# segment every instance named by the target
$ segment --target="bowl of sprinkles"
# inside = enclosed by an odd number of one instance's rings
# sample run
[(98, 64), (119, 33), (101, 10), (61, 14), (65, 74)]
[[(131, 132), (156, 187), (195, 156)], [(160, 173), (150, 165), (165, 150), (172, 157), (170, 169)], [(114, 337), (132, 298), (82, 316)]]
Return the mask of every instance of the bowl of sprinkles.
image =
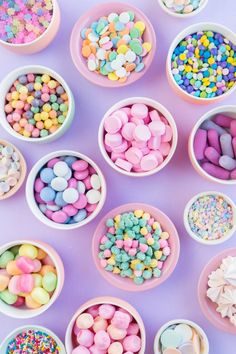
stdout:
[(158, 0), (159, 3), (162, 9), (167, 13), (172, 16), (179, 18), (187, 18), (192, 17), (200, 13), (206, 6), (208, 2), (208, 0)]
[(41, 143), (53, 141), (63, 135), (70, 126), (74, 117), (75, 107), (73, 95), (66, 81), (57, 73), (51, 69), (43, 66), (36, 66), (32, 65), (19, 68), (9, 73), (3, 80), (0, 85), (0, 112), (1, 114), (0, 123), (5, 130), (14, 137), (24, 141), (36, 143)]
[(77, 22), (74, 27), (71, 35), (70, 48), (73, 61), (79, 72), (87, 79), (93, 83), (105, 87), (118, 87), (127, 85), (133, 83), (144, 75), (152, 63), (156, 49), (156, 39), (155, 32), (151, 23), (141, 10), (127, 3), (112, 3), (100, 4), (92, 8), (83, 15)]
[(207, 245), (215, 245), (220, 244), (230, 239), (236, 231), (236, 208), (234, 202), (226, 195), (220, 192), (214, 192), (210, 191), (201, 193), (193, 197), (187, 204), (184, 211), (184, 223), (186, 230), (191, 237), (198, 242)]
[(163, 213), (158, 209), (149, 205), (138, 203), (131, 203), (123, 205), (112, 210), (101, 220), (94, 234), (92, 248), (94, 262), (98, 270), (105, 279), (113, 285), (121, 289), (128, 291), (141, 291), (148, 290), (163, 283), (173, 272), (178, 262), (180, 248), (177, 230), (171, 220)]
[(40, 51), (49, 45), (56, 35), (58, 31), (60, 23), (60, 9), (57, 0), (44, 0), (40, 1), (32, 0), (16, 0), (14, 1), (1, 1), (0, 6), (0, 45), (9, 50), (13, 51), (18, 54), (28, 54), (35, 53)]
[(27, 325), (18, 328), (11, 332), (4, 340), (0, 346), (0, 351), (5, 354), (26, 353), (54, 354), (66, 354), (64, 345), (57, 335), (53, 332), (47, 328), (41, 326), (31, 325)]
[(190, 102), (202, 104), (213, 103), (228, 97), (231, 93), (235, 91), (236, 71), (236, 37), (234, 32), (222, 25), (214, 23), (200, 23), (190, 26), (181, 32), (174, 40), (171, 45), (168, 53), (166, 65), (167, 76), (171, 87), (183, 98)]

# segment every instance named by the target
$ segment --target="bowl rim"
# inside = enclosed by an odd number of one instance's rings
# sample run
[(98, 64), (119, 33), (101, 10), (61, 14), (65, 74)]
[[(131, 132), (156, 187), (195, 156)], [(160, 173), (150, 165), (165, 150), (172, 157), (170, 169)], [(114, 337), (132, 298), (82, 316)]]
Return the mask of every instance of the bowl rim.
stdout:
[(65, 337), (65, 346), (68, 353), (71, 349), (72, 345), (72, 339), (71, 341), (72, 332), (75, 321), (78, 316), (85, 311), (90, 307), (95, 305), (106, 304), (111, 304), (115, 306), (124, 308), (127, 311), (133, 316), (139, 326), (140, 331), (141, 335), (142, 345), (141, 349), (138, 354), (145, 354), (146, 340), (146, 336), (145, 327), (142, 318), (137, 310), (128, 302), (124, 300), (117, 297), (109, 296), (100, 296), (91, 299), (82, 304), (74, 313), (67, 327)]
[[(144, 177), (153, 175), (157, 173), (167, 166), (172, 159), (176, 151), (178, 140), (178, 132), (176, 123), (172, 115), (165, 106), (160, 103), (152, 98), (144, 97), (132, 97), (121, 100), (117, 102), (108, 109), (104, 115), (100, 123), (98, 131), (98, 142), (101, 153), (108, 164), (116, 171), (124, 175), (131, 177)], [(137, 103), (141, 103), (145, 104), (154, 109), (158, 110), (168, 121), (171, 127), (173, 132), (172, 143), (170, 151), (168, 155), (163, 162), (163, 163), (158, 166), (154, 169), (150, 171), (144, 172), (130, 172), (123, 170), (117, 166), (115, 164), (111, 159), (106, 150), (104, 146), (104, 125), (105, 119), (115, 111), (130, 105), (134, 104)]]
[[(74, 25), (71, 33), (70, 42), (70, 51), (73, 63), (81, 75), (86, 79), (92, 83), (105, 88), (113, 88), (124, 87), (133, 83), (139, 79), (147, 72), (153, 61), (154, 57), (156, 53), (156, 34), (152, 24), (148, 18), (142, 10), (131, 4), (124, 2), (119, 1), (112, 3), (102, 3), (95, 5), (91, 7), (85, 12), (79, 18)], [(74, 43), (81, 43), (80, 35), (81, 25), (85, 22), (91, 21), (90, 17), (93, 13), (95, 14), (91, 17), (95, 17), (96, 12), (105, 7), (120, 7), (122, 8), (126, 7), (137, 14), (138, 14), (138, 18), (142, 19), (145, 23), (147, 28), (150, 33), (150, 39), (152, 43), (152, 49), (145, 58), (146, 62), (145, 68), (134, 76), (130, 77), (123, 83), (116, 81), (112, 81), (107, 78), (100, 75), (95, 75), (95, 73), (90, 73), (88, 69), (84, 60), (81, 60), (81, 56), (78, 54), (77, 47)]]
[[(173, 77), (171, 69), (171, 57), (174, 50), (181, 40), (183, 40), (187, 35), (195, 33), (199, 31), (211, 30), (212, 31), (217, 32), (224, 35), (226, 38), (230, 37), (235, 39), (230, 41), (236, 45), (236, 34), (230, 29), (228, 27), (216, 22), (200, 22), (191, 25), (182, 30), (173, 40), (169, 48), (166, 61), (166, 67), (168, 78), (175, 89), (185, 98), (190, 98), (196, 102), (207, 103), (211, 103), (216, 102), (227, 97), (236, 90), (236, 83), (226, 92), (220, 96), (216, 96), (211, 98), (203, 98), (194, 96), (188, 93), (182, 89), (180, 87), (176, 82)], [(222, 33), (228, 33), (226, 35)], [(215, 28), (214, 30), (211, 28)]]
[[(220, 314), (214, 311), (214, 317), (212, 316), (212, 312), (211, 308), (215, 305), (211, 300), (207, 298), (206, 293), (203, 297), (203, 287), (206, 291), (208, 287), (208, 277), (211, 272), (217, 269), (217, 265), (219, 267), (222, 262), (222, 260), (228, 256), (232, 256), (236, 257), (236, 248), (229, 248), (220, 252), (212, 257), (207, 263), (202, 270), (199, 277), (197, 289), (198, 295), (198, 299), (201, 310), (205, 317), (213, 326), (222, 331), (230, 333), (236, 335), (236, 327), (233, 326), (227, 318), (222, 318)], [(210, 302), (211, 306), (208, 306)]]
[(60, 11), (59, 5), (57, 0), (50, 0), (52, 1), (53, 9), (52, 17), (49, 25), (45, 31), (38, 37), (32, 41), (27, 43), (21, 43), (19, 44), (6, 42), (0, 39), (0, 43), (5, 46), (11, 48), (26, 48), (32, 45), (36, 44), (40, 41), (44, 39), (45, 35), (46, 37), (47, 35), (54, 23), (57, 15), (58, 15), (56, 12)]
[[(13, 318), (24, 319), (32, 318), (40, 315), (50, 308), (54, 303), (60, 294), (63, 287), (64, 281), (64, 266), (61, 258), (55, 248), (48, 244), (42, 241), (38, 240), (28, 240), (23, 239), (11, 241), (0, 246), (0, 254), (2, 254), (6, 251), (15, 246), (25, 244), (29, 244), (41, 249), (44, 250), (47, 255), (49, 255), (52, 260), (57, 271), (57, 286), (52, 295), (48, 304), (42, 306), (36, 309), (25, 309), (15, 308), (12, 306), (4, 303), (0, 299), (0, 313), (1, 313)], [(13, 311), (9, 311), (10, 308)]]
[(195, 10), (190, 13), (177, 13), (173, 12), (166, 7), (163, 1), (164, 0), (158, 0), (159, 4), (164, 11), (168, 14), (174, 17), (179, 18), (189, 18), (194, 16), (200, 13), (206, 6), (208, 2), (208, 0), (201, 0), (201, 2), (196, 10)]
[(232, 185), (236, 184), (236, 180), (225, 180), (219, 179), (213, 176), (212, 176), (205, 171), (203, 169), (198, 162), (198, 161), (195, 156), (194, 149), (194, 139), (197, 131), (200, 127), (203, 122), (210, 119), (214, 116), (221, 113), (228, 114), (232, 113), (235, 114), (235, 118), (231, 117), (235, 119), (236, 119), (236, 105), (222, 105), (215, 108), (214, 108), (202, 115), (194, 125), (189, 136), (188, 143), (188, 152), (190, 160), (194, 168), (200, 175), (213, 182), (214, 182), (225, 185)]
[[(99, 166), (91, 159), (87, 156), (77, 151), (62, 149), (64, 150), (58, 150), (47, 154), (38, 160), (33, 166), (31, 170), (28, 175), (25, 192), (28, 205), (35, 217), (46, 225), (55, 229), (62, 230), (71, 230), (76, 229), (83, 226), (87, 224), (95, 218), (103, 208), (106, 198), (107, 191), (106, 182), (104, 175)], [(47, 218), (39, 209), (34, 197), (33, 190), (34, 192), (34, 182), (37, 175), (40, 170), (50, 159), (62, 156), (74, 156), (84, 160), (88, 162), (96, 171), (101, 181), (101, 199), (97, 207), (93, 213), (82, 221), (78, 223), (72, 224), (60, 224), (53, 221)]]
[(162, 325), (160, 329), (157, 332), (155, 336), (154, 343), (154, 353), (157, 354), (161, 354), (158, 348), (159, 346), (159, 342), (161, 335), (169, 326), (177, 324), (186, 324), (194, 328), (199, 334), (202, 339), (202, 341), (204, 344), (204, 352), (201, 354), (209, 354), (209, 341), (207, 336), (204, 330), (196, 323), (190, 320), (184, 319), (174, 319), (176, 320), (171, 320)]
[[(0, 122), (1, 126), (5, 129), (5, 131), (15, 138), (23, 141), (35, 143), (42, 143), (57, 139), (63, 134), (62, 130), (66, 131), (74, 118), (75, 110), (75, 106), (74, 97), (72, 92), (69, 86), (64, 78), (57, 72), (55, 70), (43, 65), (32, 64), (18, 67), (11, 71), (1, 80), (0, 85), (0, 97), (1, 95), (0, 104), (0, 114), (1, 112)], [(7, 121), (6, 116), (4, 109), (6, 96), (13, 82), (11, 78), (14, 76), (16, 80), (16, 78), (23, 74), (32, 73), (37, 74), (38, 70), (38, 74), (42, 74), (46, 73), (50, 75), (54, 79), (60, 82), (68, 96), (69, 103), (69, 107), (67, 115), (65, 120), (60, 127), (60, 128), (53, 133), (45, 137), (31, 138), (27, 138), (15, 131)], [(4, 89), (7, 85), (8, 90)]]
[[(236, 231), (236, 206), (234, 202), (229, 196), (224, 193), (216, 191), (206, 191), (197, 194), (192, 197), (191, 198), (187, 203), (184, 210), (183, 219), (185, 228), (189, 236), (196, 241), (200, 243), (208, 246), (212, 246), (221, 244), (227, 241), (233, 236)], [(191, 229), (189, 225), (188, 218), (188, 214), (190, 209), (192, 205), (197, 199), (201, 197), (208, 196), (208, 195), (219, 196), (223, 197), (223, 198), (227, 203), (231, 205), (233, 213), (233, 226), (231, 230), (227, 234), (227, 235), (219, 239), (215, 240), (206, 240), (202, 239), (195, 234)]]
[[(166, 281), (170, 277), (174, 271), (177, 265), (179, 259), (180, 251), (180, 242), (178, 232), (174, 224), (170, 218), (163, 212), (159, 209), (153, 206), (147, 204), (136, 202), (138, 203), (131, 203), (123, 204), (110, 210), (100, 221), (97, 226), (94, 232), (92, 242), (92, 254), (93, 260), (98, 271), (102, 275), (104, 279), (112, 285), (120, 289), (131, 292), (140, 292), (149, 290), (160, 285)], [(100, 232), (99, 234), (100, 229), (107, 219), (114, 215), (130, 211), (129, 210), (142, 209), (152, 214), (157, 213), (169, 224), (173, 231), (173, 234), (169, 237), (171, 237), (173, 242), (172, 251), (170, 255), (168, 266), (164, 274), (162, 274), (160, 278), (150, 279), (152, 280), (147, 280), (141, 285), (137, 285), (129, 279), (125, 280), (126, 278), (119, 279), (116, 274), (112, 274), (104, 270), (100, 265), (98, 257), (97, 241), (101, 236)]]
[(66, 354), (65, 347), (63, 343), (57, 335), (51, 330), (46, 327), (37, 325), (23, 325), (21, 326), (16, 328), (9, 333), (0, 344), (0, 351), (4, 349), (2, 348), (7, 345), (12, 338), (14, 335), (14, 337), (26, 330), (32, 330), (44, 332), (52, 337), (60, 347), (59, 353), (62, 354)]
[(25, 180), (27, 171), (27, 166), (26, 161), (23, 155), (19, 149), (14, 145), (8, 141), (6, 140), (0, 139), (0, 145), (9, 146), (10, 146), (15, 150), (13, 151), (17, 152), (20, 158), (21, 172), (20, 178), (15, 186), (8, 191), (8, 192), (1, 196), (0, 197), (0, 201), (3, 200), (7, 199), (11, 197), (16, 193), (18, 192)]

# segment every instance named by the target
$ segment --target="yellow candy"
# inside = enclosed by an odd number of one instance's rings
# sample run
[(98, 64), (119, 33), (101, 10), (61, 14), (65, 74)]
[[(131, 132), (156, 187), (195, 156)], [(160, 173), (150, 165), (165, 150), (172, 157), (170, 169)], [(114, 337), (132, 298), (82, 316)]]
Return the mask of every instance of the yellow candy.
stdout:
[(143, 48), (148, 52), (150, 52), (152, 48), (152, 44), (149, 42), (144, 42), (143, 44)]
[(39, 270), (39, 274), (43, 276), (49, 272), (53, 272), (53, 273), (57, 274), (57, 272), (55, 268), (53, 266), (49, 265), (43, 265), (40, 271)]
[(231, 49), (232, 48), (228, 45), (226, 45), (225, 47), (229, 52)]
[(27, 101), (27, 103), (31, 104), (34, 99), (34, 97), (32, 96), (28, 96)]
[(200, 38), (200, 42), (203, 43), (204, 43), (205, 40), (207, 40), (207, 36), (205, 35), (204, 35)]
[(169, 233), (165, 231), (166, 232), (162, 232), (160, 236), (162, 238), (160, 239), (165, 239), (165, 240), (169, 239)]
[(140, 21), (137, 21), (134, 26), (136, 28), (141, 32), (141, 34), (144, 32), (146, 27), (144, 22)]
[(34, 279), (34, 287), (41, 287), (42, 285), (42, 281), (43, 277), (39, 274), (32, 274), (32, 275)]
[(117, 50), (117, 53), (120, 54), (126, 54), (126, 52), (127, 52), (129, 48), (128, 49), (127, 45), (120, 45)]
[(155, 251), (154, 254), (156, 259), (159, 260), (162, 256), (162, 251), (158, 250), (159, 251)]
[(210, 43), (208, 39), (206, 39), (203, 43), (204, 46), (207, 47), (208, 47)]
[(232, 65), (235, 66), (236, 66), (236, 62), (232, 62)]
[(113, 72), (112, 72), (108, 74), (108, 78), (112, 81), (117, 81), (118, 80), (118, 76)]
[(121, 270), (117, 267), (114, 267), (113, 272), (115, 274), (120, 274)]
[(147, 244), (150, 246), (154, 244), (155, 240), (151, 237), (147, 239)]
[(22, 256), (23, 256), (33, 259), (37, 258), (38, 254), (38, 250), (35, 246), (28, 244), (23, 244), (19, 249), (19, 255)]
[(156, 221), (152, 224), (152, 225), (153, 230), (157, 230), (155, 229), (160, 228), (160, 223)]
[(28, 138), (29, 137), (31, 136), (31, 133), (25, 130), (23, 132), (23, 136)]
[(14, 100), (18, 100), (19, 98), (19, 93), (17, 91), (13, 91), (11, 95), (12, 95), (12, 99)]
[(59, 123), (58, 124), (58, 119), (57, 118), (53, 118), (52, 120), (52, 124), (57, 126)]
[(186, 59), (186, 55), (187, 54), (183, 53), (179, 55), (180, 60), (185, 61)]
[(156, 268), (158, 264), (158, 261), (156, 259), (152, 259), (150, 265), (151, 268)]
[(48, 83), (50, 80), (50, 76), (46, 74), (44, 74), (44, 76), (43, 74), (41, 78), (43, 83)]
[(51, 108), (50, 104), (44, 104), (42, 108), (43, 108), (43, 111), (49, 113), (51, 110)]
[(32, 309), (36, 309), (42, 306), (38, 303), (39, 302), (34, 301), (30, 295), (27, 295), (25, 298), (25, 303), (28, 308)]
[(42, 89), (42, 84), (37, 82), (34, 84), (34, 89), (37, 91)]
[(17, 108), (16, 107), (18, 101), (17, 100), (13, 100), (11, 104), (13, 108)]
[(234, 59), (232, 57), (228, 57), (227, 60), (228, 63), (232, 63)]
[(136, 265), (141, 263), (140, 260), (136, 259), (131, 261), (131, 266), (130, 264), (131, 269), (134, 269)]
[(142, 211), (144, 210), (135, 210), (134, 213), (135, 217), (140, 218), (142, 217), (144, 212)]
[(144, 236), (146, 236), (148, 233), (148, 231), (146, 227), (142, 227), (140, 230), (140, 234)]
[(119, 223), (121, 219), (121, 215), (117, 215), (114, 217), (114, 221), (117, 223)]
[(28, 92), (28, 88), (25, 86), (21, 86), (19, 90), (19, 93), (27, 94)]
[(151, 216), (149, 213), (145, 212), (142, 217), (144, 218), (142, 219), (149, 220)]
[(35, 287), (30, 294), (33, 300), (41, 305), (45, 305), (46, 304), (50, 301), (50, 297), (47, 291), (40, 287)]
[(216, 92), (217, 91), (217, 87), (213, 87), (212, 90), (212, 92)]
[(38, 121), (36, 122), (41, 121), (41, 114), (40, 113), (36, 113), (34, 116), (35, 121)]
[(215, 63), (215, 61), (213, 57), (211, 57), (208, 59), (208, 63), (211, 65)]
[(48, 120), (49, 116), (48, 112), (41, 112), (40, 117), (42, 118), (40, 119), (44, 121)]
[(9, 262), (8, 263), (6, 269), (7, 273), (10, 275), (18, 275), (22, 274), (22, 271), (17, 267), (15, 259), (13, 262), (13, 260)]
[(115, 262), (114, 257), (113, 259), (112, 257), (108, 259), (107, 262), (109, 265), (115, 265), (116, 264), (116, 260)]
[(57, 86), (57, 82), (54, 80), (50, 80), (48, 83), (48, 87), (51, 89), (55, 89)]
[(187, 65), (185, 68), (185, 70), (187, 73), (192, 71), (192, 69), (190, 65)]
[(234, 86), (235, 83), (232, 81), (228, 84), (229, 89), (230, 88), (233, 86)]

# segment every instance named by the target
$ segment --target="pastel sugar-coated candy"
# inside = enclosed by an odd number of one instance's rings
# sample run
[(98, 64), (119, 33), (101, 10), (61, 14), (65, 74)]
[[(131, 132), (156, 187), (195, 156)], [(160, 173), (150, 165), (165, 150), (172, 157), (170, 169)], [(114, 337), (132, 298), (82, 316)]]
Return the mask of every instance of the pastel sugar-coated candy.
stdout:
[[(89, 71), (106, 77), (112, 81), (118, 81), (121, 83), (125, 83), (131, 74), (141, 72), (145, 67), (145, 58), (152, 49), (152, 43), (145, 41), (144, 38), (146, 29), (146, 25), (143, 21), (136, 19), (136, 14), (131, 11), (127, 11), (120, 13), (115, 13), (105, 14), (92, 23), (87, 28), (83, 28), (81, 32), (82, 43), (81, 52), (82, 56), (86, 59), (87, 66)], [(116, 130), (119, 123), (114, 121), (112, 128)]]
[(144, 104), (140, 103), (136, 103), (131, 106), (124, 107), (121, 109), (115, 111), (104, 120), (104, 146), (108, 155), (116, 166), (125, 171), (138, 173), (151, 171), (160, 166), (169, 154), (171, 149), (173, 132), (171, 127), (165, 117), (162, 116), (159, 112)]
[[(137, 353), (140, 351), (142, 344), (139, 325), (138, 324), (131, 314), (122, 308), (112, 304), (106, 303), (98, 305), (92, 306), (78, 316), (74, 325), (72, 337), (72, 342), (75, 343), (71, 354), (110, 354)], [(133, 329), (133, 333), (128, 333), (128, 328)]]
[(101, 178), (92, 166), (85, 160), (72, 156), (62, 156), (50, 160), (47, 164), (40, 169), (34, 183), (35, 199), (41, 212), (49, 219), (56, 223), (65, 224), (73, 224), (81, 222), (91, 215), (96, 209), (102, 197), (102, 191)]
[(168, 8), (171, 12), (179, 14), (188, 14), (193, 12), (198, 9), (202, 2), (201, 0), (162, 0), (164, 5)]
[(234, 136), (234, 128), (236, 120), (229, 115), (220, 113), (203, 122), (197, 131), (194, 138), (193, 147), (195, 157), (200, 165), (206, 173), (218, 179), (227, 180), (236, 180), (236, 140)]
[(171, 70), (173, 78), (178, 86), (184, 91), (191, 96), (204, 99), (208, 99), (221, 96), (232, 88), (235, 84), (235, 78), (236, 66), (234, 65), (236, 57), (235, 51), (236, 47), (230, 40), (220, 33), (209, 30), (190, 34), (181, 40), (174, 50), (171, 59)]
[[(21, 244), (13, 247), (3, 253), (0, 257), (0, 299), (9, 305), (21, 308), (36, 309), (48, 304), (57, 286), (57, 271), (54, 264), (48, 254), (43, 250), (31, 244)], [(47, 264), (49, 261), (50, 265)]]
[[(153, 278), (157, 278), (161, 277), (163, 267), (171, 251), (170, 245), (168, 240), (170, 236), (162, 227), (159, 222), (148, 213), (143, 210), (135, 210), (112, 217), (106, 221), (107, 230), (105, 234), (101, 236), (98, 255), (101, 267), (106, 271), (111, 272), (115, 275), (124, 278), (128, 278), (137, 285), (141, 285), (145, 282)], [(127, 314), (116, 312), (111, 322), (112, 325), (115, 324), (116, 328), (126, 330), (129, 325)]]
[(21, 169), (20, 158), (19, 153), (15, 151), (13, 147), (9, 145), (1, 145), (0, 143), (0, 196), (2, 196), (7, 193), (14, 187), (16, 186), (21, 176)]
[(20, 76), (14, 81), (5, 98), (5, 105), (4, 109), (6, 114), (7, 121), (15, 132), (27, 138), (44, 138), (58, 130), (67, 118), (70, 103), (67, 93), (59, 81), (48, 74), (29, 73)]

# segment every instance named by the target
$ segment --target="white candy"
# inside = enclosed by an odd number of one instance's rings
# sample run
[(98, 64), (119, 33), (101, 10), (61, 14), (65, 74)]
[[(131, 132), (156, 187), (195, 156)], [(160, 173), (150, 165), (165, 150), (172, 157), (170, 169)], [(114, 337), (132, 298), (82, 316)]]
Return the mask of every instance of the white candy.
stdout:
[(84, 194), (86, 190), (86, 186), (85, 185), (82, 181), (78, 181), (77, 188), (79, 192), (79, 194)]
[(92, 59), (88, 60), (88, 63), (87, 63), (89, 71), (93, 71), (92, 72), (96, 70), (96, 62), (93, 60)]
[(128, 50), (125, 55), (126, 62), (127, 60), (129, 63), (133, 63), (136, 59), (136, 55), (132, 50)]
[(90, 182), (93, 189), (98, 190), (101, 188), (101, 182), (99, 176), (97, 174), (93, 174), (90, 179)]
[(96, 57), (100, 60), (104, 60), (106, 56), (106, 51), (104, 49), (100, 48), (100, 50), (99, 48), (96, 54)]
[(67, 188), (63, 193), (62, 198), (63, 196), (63, 200), (67, 203), (71, 204), (75, 203), (78, 199), (79, 197), (79, 193), (76, 189), (72, 188)]
[(119, 17), (119, 21), (122, 23), (126, 24), (130, 22), (130, 16), (128, 12), (122, 12)]
[(18, 153), (16, 152), (15, 151), (12, 155), (12, 157), (13, 161), (18, 162), (20, 159), (20, 157)]
[(100, 46), (101, 45), (108, 43), (110, 40), (111, 39), (107, 36), (104, 36), (106, 37), (101, 38), (99, 42)]
[(92, 42), (98, 42), (99, 38), (99, 36), (98, 36), (92, 32), (88, 34), (88, 39)]
[(4, 193), (7, 193), (10, 189), (10, 187), (8, 183), (6, 182), (0, 182), (0, 191)]
[(68, 172), (63, 178), (68, 181), (72, 176), (72, 170), (69, 168)]
[(111, 67), (113, 70), (117, 70), (121, 68), (122, 67), (122, 63), (121, 63), (117, 60), (113, 60), (111, 63)]
[(17, 178), (13, 177), (8, 177), (6, 181), (6, 184), (7, 182), (9, 186), (12, 187), (16, 185), (18, 181)]
[(65, 178), (61, 177), (58, 177), (54, 178), (51, 182), (51, 186), (54, 190), (60, 192), (58, 191), (63, 191), (67, 188), (68, 184), (67, 180)]
[(189, 342), (191, 339), (193, 335), (193, 331), (192, 331), (191, 327), (185, 324), (180, 324), (176, 326), (174, 330), (176, 332), (181, 336), (183, 341), (181, 342), (184, 343)]
[(105, 28), (100, 32), (100, 35), (102, 35), (107, 32), (107, 31), (109, 28), (108, 24), (107, 26), (103, 27)]
[(101, 198), (101, 193), (97, 190), (92, 189), (90, 190), (86, 193), (86, 196), (89, 204), (95, 204), (99, 202)]
[(122, 38), (126, 43), (127, 45), (131, 40), (131, 39), (130, 35), (127, 34), (122, 37)]
[(116, 58), (117, 61), (121, 63), (122, 63), (121, 66), (125, 64), (126, 62), (125, 55), (123, 54), (118, 54)]
[(64, 177), (68, 172), (69, 168), (67, 164), (63, 161), (60, 161), (56, 163), (53, 168), (54, 174), (59, 177)]
[(108, 16), (108, 22), (111, 23), (118, 17), (118, 14), (116, 13), (110, 13)]
[(116, 72), (115, 72), (118, 77), (120, 78), (124, 78), (126, 76), (126, 72), (127, 73), (125, 68), (121, 67), (120, 69), (116, 70)]
[(55, 212), (56, 211), (60, 210), (60, 206), (55, 205), (51, 205), (47, 204), (47, 209)]
[(14, 149), (10, 146), (5, 146), (2, 150), (2, 155), (5, 156), (12, 156), (12, 155), (14, 151)]

